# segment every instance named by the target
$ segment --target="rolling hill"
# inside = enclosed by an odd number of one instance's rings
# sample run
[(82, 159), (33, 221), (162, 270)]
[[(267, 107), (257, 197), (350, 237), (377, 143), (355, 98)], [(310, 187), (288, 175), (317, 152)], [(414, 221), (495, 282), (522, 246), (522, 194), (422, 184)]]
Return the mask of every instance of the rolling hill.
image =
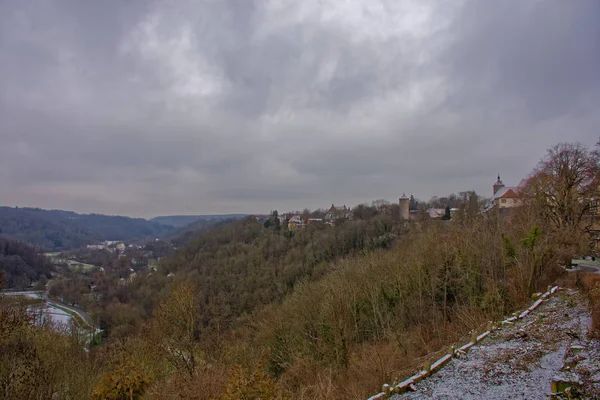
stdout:
[[(8, 288), (16, 288), (21, 289), (29, 287), (32, 282), (37, 281), (40, 277), (51, 278), (50, 272), (53, 268), (50, 260), (44, 256), (37, 253), (35, 248), (19, 242), (6, 239), (0, 238), (0, 272), (3, 272), (5, 282)], [(0, 289), (2, 285), (2, 279), (0, 279)]]
[(172, 226), (142, 219), (119, 216), (111, 216), (99, 214), (79, 214), (71, 211), (55, 210), (45, 210), (37, 208), (0, 207), (0, 237), (17, 240), (37, 246), (46, 251), (60, 251), (80, 247), (100, 240), (134, 240), (161, 236), (173, 230)]
[(192, 224), (198, 221), (218, 221), (223, 220), (238, 219), (247, 216), (247, 214), (219, 214), (215, 215), (180, 215), (158, 216), (149, 220), (152, 222), (161, 223), (159, 224), (168, 225), (177, 228), (182, 228)]

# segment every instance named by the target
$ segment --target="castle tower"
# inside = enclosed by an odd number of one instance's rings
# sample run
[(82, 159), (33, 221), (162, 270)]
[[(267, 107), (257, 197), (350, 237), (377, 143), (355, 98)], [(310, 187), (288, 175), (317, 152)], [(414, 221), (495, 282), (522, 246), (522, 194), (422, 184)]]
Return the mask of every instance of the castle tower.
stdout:
[(403, 220), (408, 221), (410, 218), (410, 214), (409, 207), (410, 199), (404, 194), (399, 198), (400, 214), (400, 219)]
[(501, 180), (499, 174), (496, 182), (493, 186), (493, 194), (496, 194), (498, 191), (499, 190), (505, 186)]

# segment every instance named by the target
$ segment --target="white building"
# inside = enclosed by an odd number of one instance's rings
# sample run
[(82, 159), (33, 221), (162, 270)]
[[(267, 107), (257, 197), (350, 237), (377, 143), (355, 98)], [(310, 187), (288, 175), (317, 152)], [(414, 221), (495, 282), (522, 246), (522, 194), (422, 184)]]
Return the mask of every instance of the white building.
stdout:
[(509, 208), (516, 207), (520, 205), (520, 198), (519, 194), (521, 187), (521, 183), (518, 187), (513, 187), (505, 186), (499, 176), (498, 177), (496, 182), (493, 186), (492, 207), (503, 208)]

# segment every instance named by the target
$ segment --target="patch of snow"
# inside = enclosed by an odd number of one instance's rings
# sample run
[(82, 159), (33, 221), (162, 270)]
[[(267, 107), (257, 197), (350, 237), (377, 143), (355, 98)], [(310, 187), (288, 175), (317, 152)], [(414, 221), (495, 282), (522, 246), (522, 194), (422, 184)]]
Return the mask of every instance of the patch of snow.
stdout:
[[(485, 342), (473, 347), (461, 359), (453, 359), (435, 374), (415, 384), (413, 392), (392, 396), (391, 399), (466, 399), (470, 400), (483, 399), (499, 400), (518, 399), (547, 399), (551, 389), (551, 380), (561, 369), (565, 355), (571, 341), (570, 333), (585, 337), (592, 320), (583, 301), (576, 291), (568, 291), (566, 296), (576, 304), (572, 307), (567, 305), (567, 299), (557, 296), (549, 298), (547, 302), (535, 305), (539, 308), (537, 321), (530, 318), (524, 320), (510, 319), (514, 323), (488, 334)], [(462, 347), (474, 345), (470, 343)]]

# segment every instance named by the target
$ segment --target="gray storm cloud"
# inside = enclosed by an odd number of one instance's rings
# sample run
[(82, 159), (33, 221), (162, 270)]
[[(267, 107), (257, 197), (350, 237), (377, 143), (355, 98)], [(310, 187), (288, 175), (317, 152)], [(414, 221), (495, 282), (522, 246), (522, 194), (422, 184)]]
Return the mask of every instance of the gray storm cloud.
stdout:
[(528, 174), (547, 147), (559, 141), (581, 141), (590, 145), (598, 140), (600, 81), (600, 3), (593, 0), (573, 2), (543, 0), (494, 2), (374, 1), (154, 1), (6, 1), (0, 3), (0, 204), (143, 216), (177, 213), (256, 212), (324, 207), (332, 203), (356, 204), (378, 198), (394, 199), (404, 191), (422, 198), (473, 189), (486, 196), (498, 170), (508, 184)]

